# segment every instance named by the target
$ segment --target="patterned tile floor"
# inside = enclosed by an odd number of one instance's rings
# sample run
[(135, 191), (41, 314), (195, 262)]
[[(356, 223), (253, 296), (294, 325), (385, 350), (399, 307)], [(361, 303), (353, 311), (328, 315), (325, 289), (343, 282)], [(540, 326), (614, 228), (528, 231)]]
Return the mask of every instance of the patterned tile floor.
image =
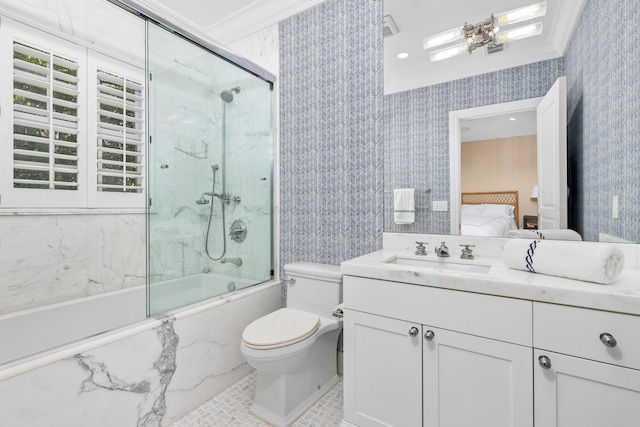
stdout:
[[(249, 413), (249, 408), (254, 398), (256, 373), (254, 371), (242, 379), (186, 415), (181, 419), (175, 422), (171, 427), (266, 427), (271, 426)], [(317, 402), (311, 407), (297, 420), (293, 423), (291, 427), (320, 427), (339, 426), (343, 416), (343, 389), (341, 380), (333, 387)]]

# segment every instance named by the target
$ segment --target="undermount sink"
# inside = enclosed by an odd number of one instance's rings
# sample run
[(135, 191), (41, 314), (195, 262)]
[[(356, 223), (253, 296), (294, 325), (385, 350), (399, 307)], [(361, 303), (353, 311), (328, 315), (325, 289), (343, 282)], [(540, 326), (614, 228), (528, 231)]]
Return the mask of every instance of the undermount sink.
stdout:
[(421, 268), (425, 268), (439, 272), (444, 272), (451, 271), (458, 272), (477, 273), (488, 274), (492, 266), (475, 263), (455, 262), (431, 258), (407, 257), (395, 256), (384, 261), (384, 262), (389, 264), (413, 266)]

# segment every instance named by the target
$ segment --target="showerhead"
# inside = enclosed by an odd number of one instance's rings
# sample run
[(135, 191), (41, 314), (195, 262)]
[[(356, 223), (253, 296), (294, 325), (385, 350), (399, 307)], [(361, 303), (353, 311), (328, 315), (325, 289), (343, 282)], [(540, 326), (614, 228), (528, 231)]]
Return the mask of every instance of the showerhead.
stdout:
[(234, 88), (227, 90), (222, 91), (220, 95), (222, 99), (222, 100), (228, 103), (232, 102), (234, 98), (234, 93), (239, 95), (240, 91), (240, 87), (234, 87)]

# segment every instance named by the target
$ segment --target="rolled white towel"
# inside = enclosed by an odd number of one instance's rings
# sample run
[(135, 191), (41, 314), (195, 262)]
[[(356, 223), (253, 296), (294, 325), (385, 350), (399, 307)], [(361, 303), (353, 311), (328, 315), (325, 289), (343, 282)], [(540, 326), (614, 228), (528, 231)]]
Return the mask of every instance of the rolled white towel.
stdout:
[(505, 237), (512, 238), (538, 239), (557, 240), (564, 240), (581, 241), (582, 239), (580, 234), (573, 230), (569, 229), (559, 229), (555, 230), (551, 229), (547, 230), (537, 230), (520, 229), (509, 231)]
[(603, 284), (612, 284), (620, 274), (624, 266), (624, 256), (618, 248), (603, 244), (593, 244), (593, 245), (547, 240), (512, 239), (505, 245), (503, 259), (506, 267), (549, 275)]

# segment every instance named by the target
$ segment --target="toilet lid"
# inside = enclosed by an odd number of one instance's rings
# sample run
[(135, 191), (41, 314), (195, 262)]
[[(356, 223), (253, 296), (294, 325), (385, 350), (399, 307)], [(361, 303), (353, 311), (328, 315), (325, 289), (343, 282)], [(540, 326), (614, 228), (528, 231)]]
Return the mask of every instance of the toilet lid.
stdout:
[(290, 308), (282, 308), (256, 320), (246, 327), (242, 335), (244, 343), (250, 348), (265, 349), (281, 347), (293, 344), (301, 341), (314, 334), (318, 329), (320, 325), (320, 319), (318, 315)]

